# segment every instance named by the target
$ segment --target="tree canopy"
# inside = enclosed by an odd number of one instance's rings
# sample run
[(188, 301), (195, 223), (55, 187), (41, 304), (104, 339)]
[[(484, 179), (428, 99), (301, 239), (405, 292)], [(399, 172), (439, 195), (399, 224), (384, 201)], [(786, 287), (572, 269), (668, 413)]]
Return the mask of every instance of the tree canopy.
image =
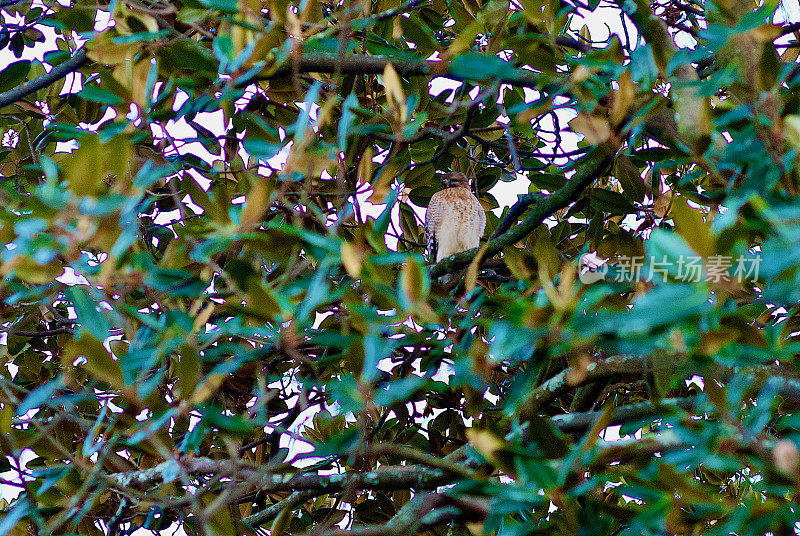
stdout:
[[(776, 0), (429, 0), (128, 0), (124, 2), (0, 0), (0, 175), (0, 454), (0, 536), (38, 534), (116, 535), (181, 529), (190, 535), (594, 535), (795, 534), (800, 505), (800, 370), (794, 360), (800, 352), (800, 26)], [(487, 212), (487, 234), (481, 247), (434, 263), (424, 257), (423, 210), (447, 169), (468, 173)], [(600, 16), (610, 21), (607, 35), (594, 35), (584, 23)], [(509, 206), (507, 192), (522, 192)]]

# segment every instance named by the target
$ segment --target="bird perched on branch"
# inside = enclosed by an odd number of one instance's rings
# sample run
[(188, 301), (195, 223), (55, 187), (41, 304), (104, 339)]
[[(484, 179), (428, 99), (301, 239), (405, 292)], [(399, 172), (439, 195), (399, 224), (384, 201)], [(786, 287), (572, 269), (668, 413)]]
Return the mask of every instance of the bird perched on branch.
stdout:
[(460, 172), (448, 172), (442, 179), (443, 189), (432, 196), (426, 211), (425, 227), (426, 251), (428, 258), (437, 262), (456, 253), (478, 247), (485, 228), (486, 218), (484, 211), (477, 197), (471, 192), (467, 176)]

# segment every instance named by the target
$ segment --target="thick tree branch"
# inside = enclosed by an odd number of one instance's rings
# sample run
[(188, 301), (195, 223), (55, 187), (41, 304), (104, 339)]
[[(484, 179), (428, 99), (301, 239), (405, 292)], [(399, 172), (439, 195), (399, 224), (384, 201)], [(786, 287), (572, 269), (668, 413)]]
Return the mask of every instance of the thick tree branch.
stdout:
[[(340, 55), (333, 53), (303, 53), (294, 65), (290, 62), (280, 66), (273, 72), (256, 78), (269, 79), (291, 76), (295, 72), (303, 73), (352, 74), (382, 74), (387, 64), (391, 64), (399, 75), (406, 77), (415, 76), (440, 76), (460, 81), (467, 80), (480, 80), (481, 78), (467, 76), (462, 72), (452, 72), (450, 63), (445, 61), (429, 61), (419, 58), (391, 58), (383, 56), (355, 55)], [(493, 77), (492, 81), (521, 87), (538, 88), (539, 78), (536, 72), (525, 70), (517, 70), (515, 76)], [(248, 78), (247, 82), (253, 79)]]
[(549, 197), (539, 192), (520, 195), (516, 203), (512, 205), (504, 218), (500, 222), (490, 237), (490, 239), (496, 238), (512, 227), (528, 207), (540, 200), (545, 200)]
[[(562, 188), (550, 195), (539, 200), (525, 219), (518, 225), (498, 236), (491, 238), (486, 245), (485, 258), (489, 257), (499, 252), (505, 247), (521, 240), (529, 234), (548, 217), (577, 200), (585, 188), (606, 171), (612, 160), (614, 152), (610, 147), (604, 145), (596, 148), (593, 152), (586, 156), (573, 176)], [(475, 257), (477, 249), (473, 249), (456, 254), (441, 261), (430, 268), (431, 277), (438, 277), (469, 265)]]
[[(572, 369), (567, 368), (541, 384), (532, 392), (530, 396), (518, 406), (518, 415), (521, 421), (528, 420), (544, 404), (556, 398), (572, 387), (568, 380)], [(606, 359), (590, 363), (587, 368), (585, 377), (579, 382), (583, 384), (596, 381), (612, 376), (622, 374), (641, 374), (645, 372), (646, 362), (643, 358), (636, 356), (614, 356)]]
[(388, 490), (412, 488), (421, 489), (433, 489), (441, 485), (451, 483), (457, 479), (453, 474), (437, 469), (416, 465), (408, 466), (391, 466), (383, 467), (376, 471), (327, 475), (308, 474), (280, 475), (269, 475), (262, 477), (258, 484), (260, 490), (325, 490), (329, 492), (342, 490), (346, 486), (353, 486), (364, 489), (381, 489)]
[(275, 518), (285, 509), (293, 509), (301, 505), (311, 499), (324, 494), (324, 492), (320, 492), (316, 491), (297, 491), (292, 493), (284, 499), (262, 510), (242, 519), (242, 522), (251, 527), (255, 528), (261, 526)]
[(685, 438), (679, 437), (673, 430), (667, 430), (666, 432), (654, 437), (621, 439), (617, 441), (598, 440), (597, 445), (599, 452), (592, 462), (591, 467), (601, 468), (615, 461), (626, 463), (639, 459), (650, 461), (655, 453), (684, 449), (691, 446)]
[[(468, 479), (476, 477), (473, 470), (465, 465), (458, 464), (453, 457), (438, 458), (409, 447), (388, 443), (372, 444), (361, 453), (369, 456), (392, 455), (398, 456), (421, 463), (429, 467), (437, 467), (454, 474)], [(286, 498), (244, 519), (243, 522), (253, 527), (261, 526), (273, 519), (282, 511), (287, 508), (297, 508), (309, 499), (328, 493), (324, 488), (319, 490), (296, 491)], [(405, 526), (402, 509), (395, 518), (392, 524)], [(417, 497), (423, 497), (420, 493)]]
[(140, 489), (156, 485), (164, 481), (165, 475), (174, 475), (177, 468), (192, 476), (215, 475), (223, 474), (238, 477), (244, 482), (252, 484), (259, 490), (272, 491), (322, 491), (326, 493), (341, 491), (346, 485), (364, 489), (384, 489), (388, 490), (412, 488), (421, 489), (432, 489), (444, 484), (451, 483), (458, 478), (449, 471), (417, 465), (382, 467), (375, 471), (322, 475), (306, 473), (284, 474), (265, 474), (265, 470), (239, 464), (230, 460), (217, 460), (201, 457), (181, 461), (169, 460), (152, 468), (107, 475), (113, 482), (121, 486), (132, 486)]
[[(620, 407), (615, 409), (608, 424), (612, 425), (623, 424), (632, 420), (671, 413), (677, 408), (688, 410), (694, 409), (698, 403), (698, 397), (666, 398), (656, 405), (650, 402), (644, 402)], [(614, 374), (645, 372), (643, 361), (635, 362), (640, 358), (626, 357), (613, 357), (604, 361), (590, 364), (588, 373), (583, 383), (595, 381)], [(790, 403), (797, 404), (800, 400), (800, 379), (777, 376), (771, 376), (761, 386), (757, 375), (746, 375), (747, 380), (757, 389), (765, 388), (770, 389)], [(602, 410), (585, 412), (564, 414), (551, 417), (551, 421), (556, 428), (566, 433), (581, 433), (590, 428), (602, 414)], [(540, 408), (542, 403), (553, 399), (567, 390), (566, 378), (569, 373), (568, 368), (545, 382), (536, 389), (527, 402)], [(733, 371), (729, 370), (720, 374), (722, 380), (728, 382)]]
[[(409, 58), (389, 58), (382, 56), (356, 55), (341, 55), (337, 53), (303, 53), (294, 64), (291, 60), (278, 67), (275, 71), (259, 78), (270, 79), (291, 76), (295, 73), (362, 74), (382, 74), (387, 64), (391, 63), (400, 76), (441, 76), (457, 80), (473, 79), (451, 71), (449, 62)], [(536, 73), (525, 70), (519, 71), (514, 77), (494, 78), (495, 82), (524, 87), (536, 88), (538, 81)], [(592, 47), (569, 36), (555, 36), (554, 41), (557, 46), (570, 48), (586, 54)], [(381, 14), (381, 18), (395, 17), (402, 7)], [(415, 8), (419, 2), (413, 0), (405, 5), (406, 9)]]
[(49, 72), (44, 74), (3, 93), (0, 93), (0, 108), (10, 105), (39, 90), (46, 87), (63, 78), (68, 74), (78, 69), (88, 60), (86, 50), (81, 48), (70, 58), (52, 68)]
[(471, 468), (460, 464), (448, 458), (439, 458), (417, 450), (413, 448), (391, 443), (381, 443), (372, 445), (365, 449), (364, 454), (375, 456), (386, 455), (393, 455), (422, 464), (428, 467), (436, 468), (459, 475), (465, 478), (475, 478), (474, 472)]
[(461, 513), (456, 507), (450, 506), (446, 506), (431, 511), (422, 517), (419, 517), (409, 521), (406, 525), (373, 525), (359, 526), (348, 529), (333, 529), (326, 532), (319, 533), (319, 536), (404, 536), (414, 534), (418, 534), (420, 530), (426, 527), (442, 527), (453, 521), (461, 518)]
[[(696, 442), (690, 440), (684, 435), (678, 433), (673, 429), (668, 429), (655, 436), (638, 439), (634, 437), (612, 441), (600, 439), (597, 441), (598, 453), (589, 466), (589, 470), (603, 470), (612, 462), (627, 464), (637, 463), (643, 466), (652, 462), (655, 453), (664, 453), (669, 451), (694, 449), (699, 447)], [(754, 454), (767, 463), (770, 468), (774, 467), (773, 452), (776, 442), (771, 436), (751, 436), (743, 430), (737, 430), (730, 434), (723, 436), (716, 436), (710, 441), (716, 444), (713, 450), (729, 455), (742, 454)]]
[[(686, 397), (684, 398), (676, 398), (664, 399), (657, 406), (650, 402), (644, 402), (620, 407), (613, 410), (609, 425), (623, 424), (632, 420), (664, 414), (673, 413), (676, 407), (686, 410), (693, 408), (697, 401), (696, 397)], [(582, 433), (589, 429), (602, 415), (603, 411), (590, 411), (579, 413), (573, 413), (555, 416), (550, 419), (555, 427), (566, 433)]]
[[(446, 67), (446, 63), (413, 58), (393, 59), (382, 56), (356, 55), (340, 55), (332, 53), (303, 53), (297, 61), (297, 67), (300, 73), (353, 74), (383, 74), (386, 65), (391, 63), (400, 76), (423, 76), (430, 75), (436, 70)], [(266, 76), (267, 79), (291, 76), (293, 69), (292, 63), (288, 62)]]
[(360, 526), (349, 529), (335, 529), (324, 532), (319, 536), (401, 536), (416, 534), (425, 527), (441, 527), (455, 520), (483, 521), (488, 516), (488, 501), (483, 500), (451, 497), (447, 495), (435, 493), (419, 493), (402, 507), (395, 517), (390, 520), (385, 524)]

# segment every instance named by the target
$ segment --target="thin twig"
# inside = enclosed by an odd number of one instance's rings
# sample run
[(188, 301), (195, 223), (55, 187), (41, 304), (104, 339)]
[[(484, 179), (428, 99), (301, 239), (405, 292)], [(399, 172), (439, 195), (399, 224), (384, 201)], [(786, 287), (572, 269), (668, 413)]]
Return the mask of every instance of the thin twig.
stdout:
[(24, 337), (37, 338), (47, 337), (62, 334), (71, 334), (73, 333), (72, 329), (65, 327), (53, 328), (55, 329), (37, 331), (19, 330), (6, 330), (5, 332), (10, 335)]

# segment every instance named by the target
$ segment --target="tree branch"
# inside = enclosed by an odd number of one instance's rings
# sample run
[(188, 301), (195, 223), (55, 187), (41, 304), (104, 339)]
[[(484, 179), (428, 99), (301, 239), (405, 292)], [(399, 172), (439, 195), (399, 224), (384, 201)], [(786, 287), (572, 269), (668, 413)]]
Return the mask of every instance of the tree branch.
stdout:
[(72, 334), (74, 330), (65, 326), (60, 327), (48, 330), (33, 331), (23, 330), (10, 330), (6, 331), (9, 335), (32, 338), (40, 338), (53, 336), (61, 334)]
[(389, 455), (393, 455), (413, 461), (428, 467), (437, 468), (467, 478), (475, 478), (474, 471), (470, 468), (460, 464), (448, 458), (439, 458), (407, 446), (390, 443), (380, 443), (371, 445), (365, 448), (364, 454), (372, 456)]
[(311, 473), (279, 474), (264, 474), (264, 470), (240, 464), (231, 460), (217, 460), (201, 457), (181, 461), (169, 460), (149, 469), (110, 474), (109, 478), (118, 485), (145, 488), (164, 482), (164, 474), (173, 475), (177, 464), (189, 475), (196, 476), (225, 474), (238, 477), (243, 481), (254, 484), (259, 490), (270, 491), (320, 491), (327, 493), (341, 491), (346, 485), (364, 489), (384, 489), (388, 490), (412, 488), (423, 489), (433, 489), (441, 485), (452, 483), (457, 477), (451, 472), (419, 465), (397, 466), (386, 466), (374, 471), (364, 472), (354, 472), (326, 475)]
[[(656, 405), (648, 401), (615, 408), (608, 425), (622, 424), (631, 420), (671, 413), (676, 407), (691, 411), (698, 403), (698, 397), (666, 398)], [(556, 428), (566, 433), (579, 433), (588, 429), (602, 415), (603, 411), (590, 411), (578, 413), (570, 413), (551, 417), (551, 421)], [(767, 386), (788, 401), (795, 404), (800, 400), (800, 379), (780, 376), (772, 376), (759, 388), (758, 375), (746, 375), (747, 380), (759, 389)], [(637, 372), (639, 365), (635, 363), (625, 364), (625, 361), (639, 358), (623, 357), (614, 357), (604, 361), (590, 364), (590, 370), (583, 383), (594, 381), (622, 372)], [(535, 404), (533, 399), (544, 400), (551, 400), (566, 391), (568, 387), (565, 383), (569, 368), (540, 385), (527, 401)], [(720, 375), (725, 382), (729, 381), (732, 370)], [(639, 371), (644, 371), (644, 364)]]
[[(499, 252), (505, 247), (519, 241), (530, 233), (548, 217), (575, 201), (586, 187), (605, 171), (612, 161), (614, 152), (606, 145), (597, 148), (583, 159), (580, 167), (573, 176), (562, 188), (538, 201), (528, 216), (518, 225), (498, 236), (492, 236), (486, 245), (485, 259)], [(430, 270), (431, 277), (438, 277), (469, 265), (477, 254), (477, 247), (449, 257), (432, 266)]]
[[(435, 70), (445, 66), (445, 62), (429, 61), (414, 58), (394, 59), (381, 56), (357, 55), (340, 55), (332, 53), (303, 53), (297, 61), (297, 67), (300, 73), (353, 74), (383, 74), (386, 65), (390, 63), (400, 76), (423, 76), (430, 75)], [(291, 76), (294, 67), (288, 61), (287, 64), (279, 66), (276, 70), (264, 78), (268, 79)]]
[(441, 527), (455, 520), (483, 521), (488, 516), (488, 501), (479, 499), (457, 498), (437, 493), (419, 493), (403, 506), (397, 514), (385, 524), (368, 525), (356, 527), (349, 529), (335, 529), (324, 532), (318, 536), (403, 536), (411, 534), (418, 534), (423, 527)]
[(285, 509), (294, 509), (309, 500), (325, 493), (315, 490), (313, 491), (297, 491), (292, 493), (284, 499), (254, 514), (242, 519), (242, 522), (251, 527), (256, 528), (270, 521), (279, 515)]
[[(616, 408), (612, 413), (609, 425), (623, 424), (632, 420), (673, 412), (676, 407), (686, 410), (692, 409), (697, 401), (697, 397), (663, 399), (657, 406), (650, 401)], [(556, 428), (566, 433), (582, 433), (589, 429), (603, 413), (602, 411), (587, 411), (589, 412), (573, 413), (551, 417), (551, 421)]]
[[(426, 466), (440, 468), (447, 472), (469, 479), (476, 477), (471, 468), (459, 464), (452, 457), (438, 458), (412, 448), (390, 443), (381, 443), (368, 446), (361, 454), (368, 456), (395, 455), (420, 463)], [(253, 527), (261, 526), (273, 519), (282, 511), (287, 508), (295, 508), (310, 499), (328, 493), (327, 489), (315, 489), (317, 490), (296, 491), (286, 498), (242, 520), (245, 523)], [(396, 521), (401, 525), (406, 526), (402, 521)], [(395, 519), (400, 518), (401, 511)]]
[(0, 93), (0, 108), (10, 105), (22, 99), (28, 95), (48, 86), (81, 67), (88, 59), (86, 51), (83, 47), (68, 59), (52, 68), (49, 72), (44, 74), (3, 93)]
[[(567, 368), (541, 384), (532, 392), (530, 396), (518, 406), (518, 414), (521, 421), (528, 420), (544, 404), (558, 397), (572, 387), (568, 381), (568, 376), (571, 372), (571, 368)], [(646, 363), (643, 358), (636, 356), (614, 356), (606, 359), (590, 363), (587, 368), (585, 378), (579, 383), (583, 384), (600, 380), (618, 374), (642, 374), (645, 370)]]
[(452, 483), (456, 477), (451, 473), (438, 469), (415, 465), (408, 466), (391, 466), (383, 467), (375, 471), (345, 473), (329, 475), (306, 474), (282, 475), (269, 475), (262, 477), (258, 483), (259, 489), (272, 491), (287, 490), (326, 490), (327, 492), (340, 491), (346, 486), (353, 486), (363, 489), (379, 489), (388, 490), (412, 488), (423, 489), (433, 489), (441, 485)]
[(511, 228), (528, 207), (540, 200), (545, 200), (549, 197), (539, 192), (535, 192), (518, 196), (517, 202), (511, 206), (508, 212), (492, 234), (489, 239), (494, 239)]
[[(298, 73), (357, 74), (382, 74), (387, 64), (391, 64), (399, 75), (406, 77), (415, 76), (440, 76), (460, 81), (467, 80), (479, 80), (481, 79), (467, 76), (460, 72), (452, 73), (450, 67), (450, 63), (445, 61), (429, 61), (419, 58), (391, 58), (383, 56), (357, 55), (340, 55), (333, 53), (305, 53), (300, 56), (295, 65), (290, 62), (280, 66), (274, 71), (265, 75), (258, 75), (256, 79), (269, 79), (292, 76), (296, 68)], [(514, 76), (498, 77), (493, 77), (491, 81), (522, 87), (537, 88), (539, 82), (538, 73), (526, 70), (518, 70)], [(250, 82), (252, 78), (247, 77), (246, 82)]]

